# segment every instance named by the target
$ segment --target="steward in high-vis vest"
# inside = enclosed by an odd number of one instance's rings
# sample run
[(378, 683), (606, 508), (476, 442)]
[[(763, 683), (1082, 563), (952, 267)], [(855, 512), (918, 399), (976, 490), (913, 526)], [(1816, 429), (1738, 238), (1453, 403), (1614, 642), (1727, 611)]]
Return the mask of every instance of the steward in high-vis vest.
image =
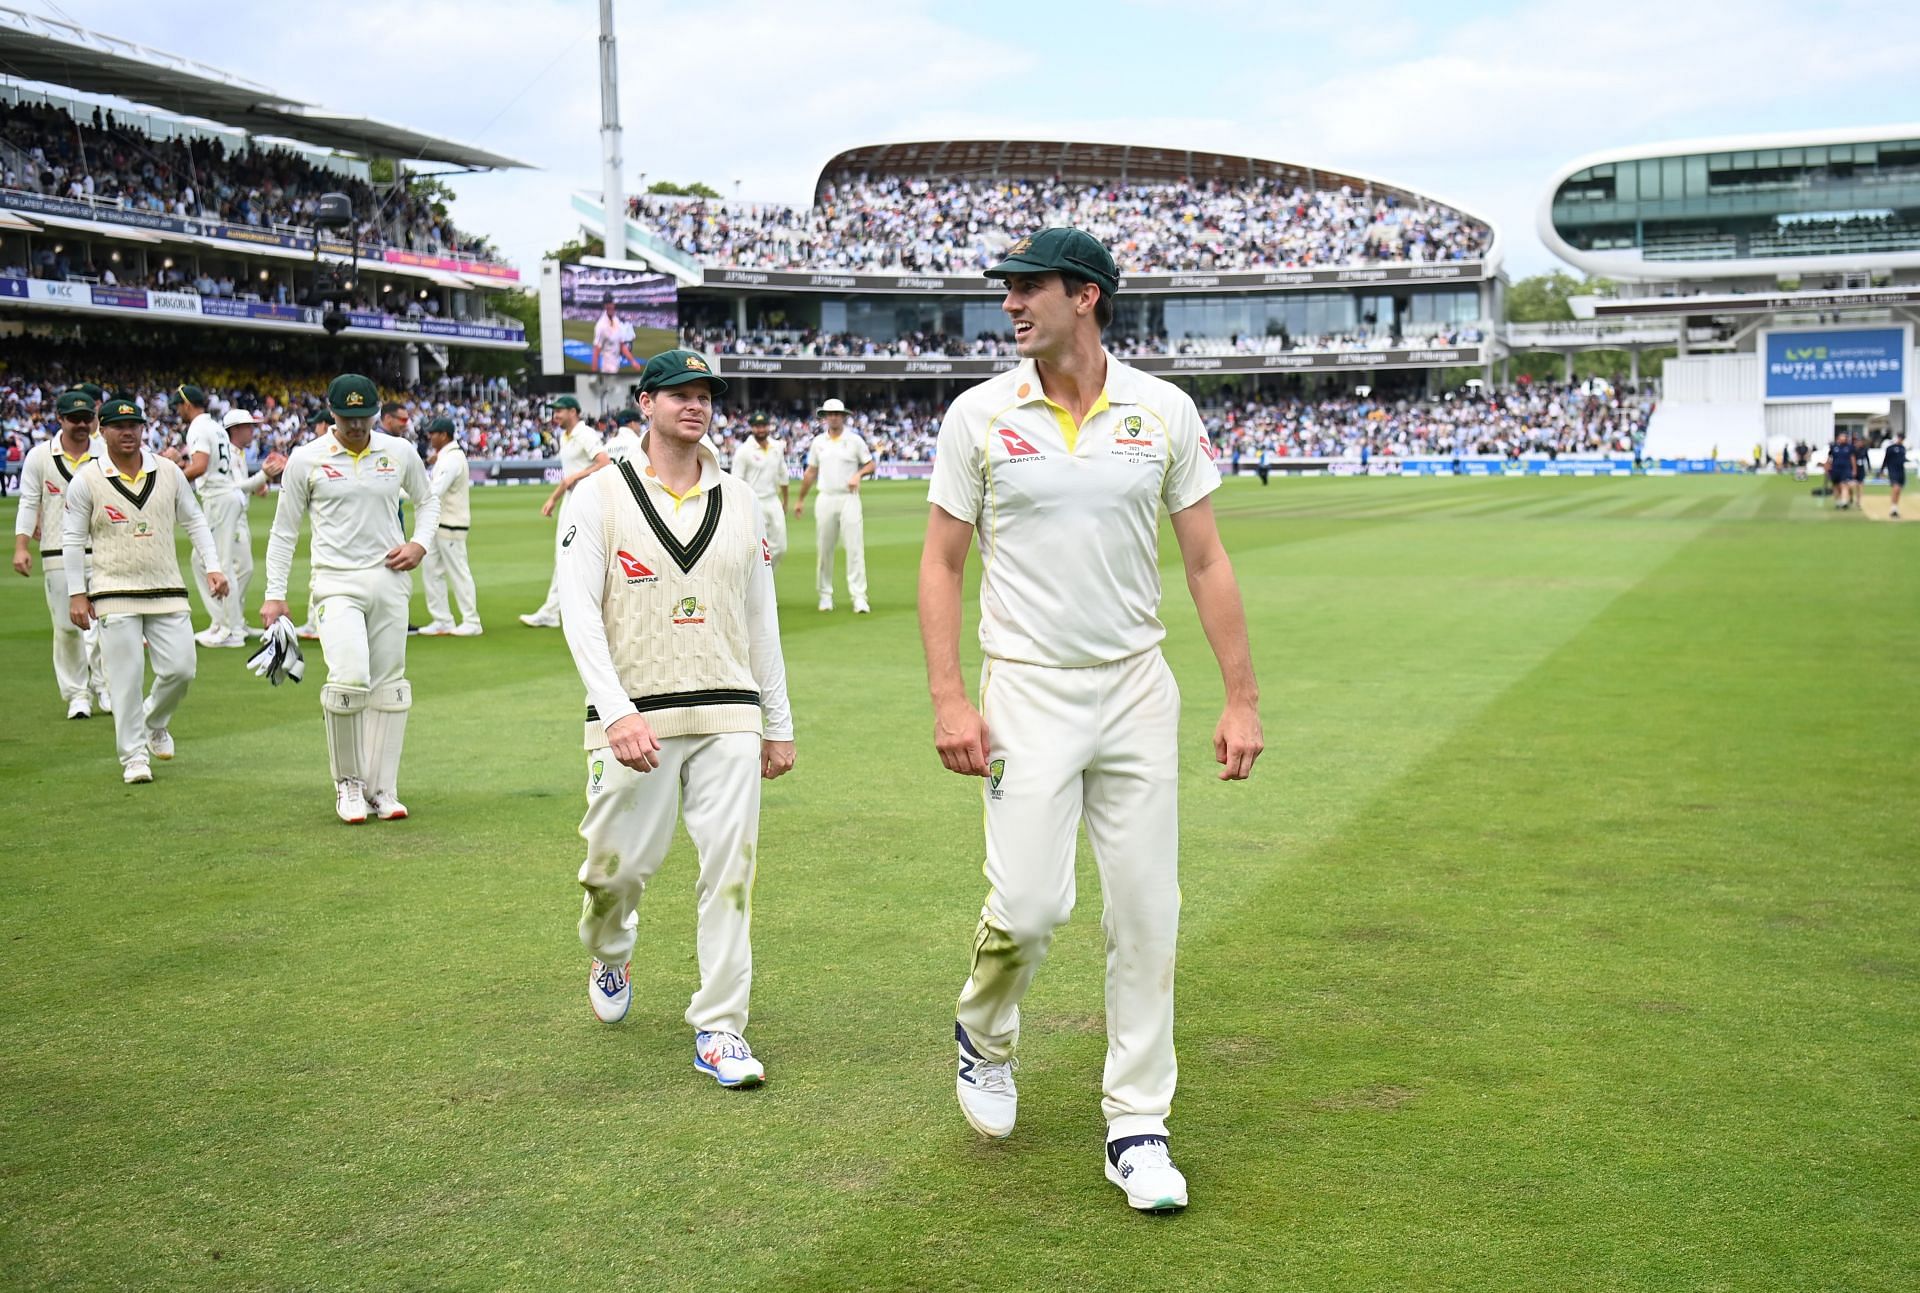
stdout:
[[(152, 782), (151, 759), (171, 760), (175, 753), (169, 723), (196, 672), (196, 661), (186, 584), (176, 553), (176, 529), (184, 525), (216, 598), (229, 590), (210, 531), (179, 466), (142, 448), (146, 419), (137, 400), (108, 399), (99, 413), (108, 455), (88, 461), (68, 482), (62, 539), (72, 624), (83, 629), (97, 625), (108, 684), (119, 702), (114, 709), (116, 742), (126, 784)], [(153, 690), (141, 703), (144, 668), (151, 658)]]
[(641, 893), (665, 858), (681, 811), (699, 856), (697, 952), (701, 982), (684, 1017), (695, 1030), (695, 1067), (728, 1087), (756, 1085), (766, 1076), (744, 1039), (751, 979), (750, 915), (762, 779), (774, 779), (793, 767), (794, 750), (770, 556), (756, 498), (749, 485), (721, 471), (708, 434), (714, 396), (727, 388), (699, 353), (674, 349), (650, 359), (642, 375), (640, 405), (648, 425), (641, 447), (584, 480), (571, 496), (561, 529), (561, 625), (587, 691), (587, 811), (579, 829), (588, 846), (578, 879), (587, 892), (578, 931), (591, 954), (589, 1002), (599, 1020), (623, 1019), (631, 1000), (630, 963)]

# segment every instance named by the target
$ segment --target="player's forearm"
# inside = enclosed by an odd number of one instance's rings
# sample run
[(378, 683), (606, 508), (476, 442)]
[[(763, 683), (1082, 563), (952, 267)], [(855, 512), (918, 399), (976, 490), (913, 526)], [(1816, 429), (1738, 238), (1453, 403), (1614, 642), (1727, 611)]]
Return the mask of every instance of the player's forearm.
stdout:
[(87, 574), (86, 550), (92, 505), (90, 495), (83, 482), (75, 482), (69, 489), (66, 507), (62, 515), (61, 540), (68, 596), (81, 596), (87, 592)]
[(1231, 563), (1224, 552), (1188, 575), (1188, 582), (1202, 626), (1219, 666), (1229, 704), (1258, 706), (1259, 693), (1252, 662), (1244, 608)]
[(778, 626), (777, 597), (769, 567), (759, 563), (750, 580), (748, 603), (749, 661), (761, 698), (765, 727), (764, 739), (788, 741), (795, 737)]
[(283, 487), (270, 534), (266, 555), (266, 573), (265, 600), (285, 602), (295, 549), (297, 544), (301, 513), (292, 488)]
[(960, 668), (959, 645), (961, 621), (962, 573), (937, 555), (923, 555), (918, 584), (918, 603), (921, 634), (926, 658), (929, 690), (934, 703), (967, 699)]
[(181, 490), (178, 495), (179, 502), (176, 507), (176, 519), (185, 527), (193, 551), (207, 574), (223, 574), (216, 545), (206, 518), (189, 491)]

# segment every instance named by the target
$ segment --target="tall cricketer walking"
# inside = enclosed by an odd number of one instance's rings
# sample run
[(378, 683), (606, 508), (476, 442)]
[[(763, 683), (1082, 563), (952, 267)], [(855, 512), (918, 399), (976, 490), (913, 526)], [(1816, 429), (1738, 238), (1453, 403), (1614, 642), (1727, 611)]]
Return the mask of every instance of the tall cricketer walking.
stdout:
[(54, 676), (70, 720), (90, 718), (96, 702), (103, 712), (111, 712), (111, 697), (100, 652), (97, 629), (83, 630), (72, 622), (62, 544), (66, 493), (76, 473), (89, 462), (106, 454), (106, 445), (96, 434), (97, 402), (89, 393), (75, 389), (59, 395), (54, 405), (59, 427), (57, 435), (33, 447), (25, 457), (16, 523), (13, 568), (23, 577), (31, 574), (33, 547), (38, 543), (46, 598), (53, 631)]
[(631, 963), (640, 897), (666, 855), (681, 816), (699, 856), (697, 953), (701, 983), (684, 1016), (695, 1031), (695, 1067), (727, 1088), (758, 1085), (766, 1072), (744, 1039), (752, 972), (750, 925), (762, 779), (778, 778), (793, 766), (794, 748), (770, 558), (753, 491), (721, 469), (706, 436), (721, 381), (697, 352), (672, 349), (650, 359), (642, 373), (640, 403), (648, 426), (642, 445), (583, 483), (569, 505), (562, 547), (562, 628), (586, 689), (587, 810), (579, 830), (588, 848), (577, 878), (586, 891), (578, 932), (592, 955), (587, 992), (596, 1017), (609, 1024), (624, 1017), (631, 1001)]
[[(80, 629), (97, 625), (107, 678), (119, 702), (114, 715), (117, 752), (126, 784), (152, 782), (151, 759), (171, 760), (176, 750), (169, 723), (197, 670), (189, 603), (176, 551), (176, 535), (183, 527), (206, 570), (210, 590), (217, 599), (229, 591), (209, 529), (180, 467), (142, 447), (147, 421), (136, 400), (108, 399), (100, 414), (108, 453), (85, 464), (69, 483), (62, 523), (63, 552), (71, 621)], [(142, 702), (143, 673), (151, 660), (153, 688)]]
[(544, 502), (541, 511), (543, 517), (554, 516), (557, 522), (554, 540), (554, 571), (545, 600), (535, 612), (519, 615), (521, 622), (530, 627), (555, 627), (559, 626), (560, 600), (561, 541), (568, 528), (565, 515), (567, 498), (579, 483), (610, 460), (592, 423), (584, 420), (577, 398), (564, 394), (552, 401), (552, 417), (560, 436), (561, 479)]
[[(379, 392), (367, 377), (344, 373), (328, 386), (327, 401), (336, 419), (330, 432), (296, 448), (287, 460), (267, 552), (267, 589), (260, 616), (265, 627), (287, 614), (288, 581), (303, 519), (312, 515), (310, 596), (329, 675), (321, 691), (337, 816), (351, 825), (365, 822), (369, 810), (385, 821), (409, 815), (397, 794), (397, 779), (412, 694), (404, 674), (411, 572), (433, 546), (441, 505), (412, 443), (372, 430)], [(413, 502), (415, 531), (410, 541), (402, 535), (398, 513), (402, 494)]]
[(768, 540), (772, 566), (776, 569), (787, 548), (786, 508), (788, 504), (789, 478), (784, 443), (771, 437), (771, 419), (764, 413), (753, 413), (748, 420), (750, 435), (739, 443), (732, 454), (731, 473), (749, 485), (756, 497)]
[[(1012, 1133), (1018, 1100), (1012, 1073), (1023, 994), (1075, 903), (1074, 840), (1083, 821), (1101, 874), (1106, 942), (1105, 1174), (1139, 1211), (1174, 1211), (1187, 1205), (1187, 1182), (1171, 1160), (1166, 1123), (1177, 1078), (1171, 1023), (1179, 899), (1177, 868), (1178, 687), (1159, 649), (1158, 513), (1169, 511), (1195, 605), (1225, 681), (1226, 707), (1213, 739), (1222, 779), (1245, 779), (1263, 744), (1241, 597), (1208, 500), (1219, 481), (1193, 401), (1177, 387), (1119, 363), (1101, 345), (1119, 275), (1107, 248), (1079, 229), (1054, 228), (1016, 242), (987, 276), (1007, 280), (1004, 302), (1023, 361), (1015, 369), (961, 393), (940, 429), (918, 593), (939, 756), (950, 771), (983, 778), (988, 891), (956, 1015), (959, 1105), (972, 1127), (991, 1138)], [(969, 702), (959, 666), (962, 572), (976, 533), (983, 554), (980, 637), (985, 658), (978, 710)]]

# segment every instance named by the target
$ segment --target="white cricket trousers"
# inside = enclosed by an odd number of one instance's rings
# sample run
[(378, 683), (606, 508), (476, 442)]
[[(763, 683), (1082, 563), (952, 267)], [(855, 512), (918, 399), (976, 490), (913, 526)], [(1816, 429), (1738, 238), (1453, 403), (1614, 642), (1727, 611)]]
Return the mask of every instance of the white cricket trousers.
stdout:
[[(108, 683), (116, 700), (113, 714), (118, 757), (122, 766), (149, 756), (149, 731), (165, 731), (195, 675), (197, 662), (189, 611), (161, 614), (109, 614), (96, 621)], [(152, 692), (140, 704), (146, 668), (150, 662), (153, 676)]]
[(1173, 987), (1179, 907), (1177, 802), (1179, 691), (1158, 648), (1106, 664), (1081, 668), (1056, 668), (988, 659), (983, 671), (982, 708), (999, 772), (984, 785), (988, 893), (975, 941), (971, 973), (958, 1000), (957, 1019), (981, 1054), (997, 1060), (1012, 1056), (1019, 1036), (1019, 1005), (1049, 947), (1054, 931), (1074, 911), (1076, 830), (1084, 821), (1100, 874), (1106, 947), (1105, 1003), (1108, 1038), (1102, 1106), (1112, 1137), (1164, 1133), (1178, 1074), (1173, 1043)]
[(110, 694), (99, 642), (98, 629), (84, 631), (74, 626), (70, 612), (70, 601), (62, 557), (47, 557), (42, 555), (43, 577), (48, 608), (53, 628), (52, 656), (56, 680), (63, 702), (69, 703), (92, 692), (96, 696)]
[(684, 1017), (696, 1031), (745, 1032), (752, 973), (750, 930), (760, 799), (761, 737), (752, 731), (663, 738), (656, 770), (641, 774), (619, 763), (605, 747), (588, 752), (587, 811), (579, 828), (588, 850), (577, 879), (586, 892), (578, 933), (592, 956), (616, 966), (629, 961), (635, 942), (639, 899), (669, 851), (677, 818), (682, 814), (699, 859), (697, 887), (697, 957), (701, 980)]
[(246, 495), (237, 489), (205, 495), (201, 501), (213, 538), (215, 549), (230, 585), (228, 597), (221, 599), (212, 596), (205, 568), (196, 550), (191, 559), (192, 574), (203, 606), (210, 614), (210, 627), (223, 629), (230, 634), (244, 629), (244, 599), (254, 566)]
[(788, 547), (786, 510), (777, 493), (758, 498), (760, 512), (766, 533), (772, 564), (776, 569)]
[(821, 599), (831, 599), (834, 591), (835, 547), (845, 542), (847, 582), (851, 600), (864, 603), (868, 596), (864, 555), (864, 526), (860, 495), (852, 492), (830, 493), (822, 492), (817, 495), (815, 514), (817, 542), (817, 592)]
[(370, 689), (404, 677), (411, 575), (379, 566), (353, 571), (313, 570), (309, 598), (327, 667), (327, 682), (335, 686)]
[(431, 621), (435, 623), (452, 623), (449, 588), (463, 623), (478, 623), (476, 591), (468, 561), (467, 547), (468, 531), (464, 528), (440, 527), (433, 545), (422, 564), (424, 592)]

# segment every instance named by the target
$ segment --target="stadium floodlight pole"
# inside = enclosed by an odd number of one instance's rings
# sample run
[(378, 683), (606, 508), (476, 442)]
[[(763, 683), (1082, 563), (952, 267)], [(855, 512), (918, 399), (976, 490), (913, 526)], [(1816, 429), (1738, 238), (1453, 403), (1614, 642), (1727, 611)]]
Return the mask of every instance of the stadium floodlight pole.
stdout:
[(622, 184), (622, 135), (619, 117), (617, 77), (617, 50), (613, 22), (613, 0), (600, 0), (600, 36), (599, 40), (602, 113), (604, 254), (611, 261), (627, 260), (625, 202)]

